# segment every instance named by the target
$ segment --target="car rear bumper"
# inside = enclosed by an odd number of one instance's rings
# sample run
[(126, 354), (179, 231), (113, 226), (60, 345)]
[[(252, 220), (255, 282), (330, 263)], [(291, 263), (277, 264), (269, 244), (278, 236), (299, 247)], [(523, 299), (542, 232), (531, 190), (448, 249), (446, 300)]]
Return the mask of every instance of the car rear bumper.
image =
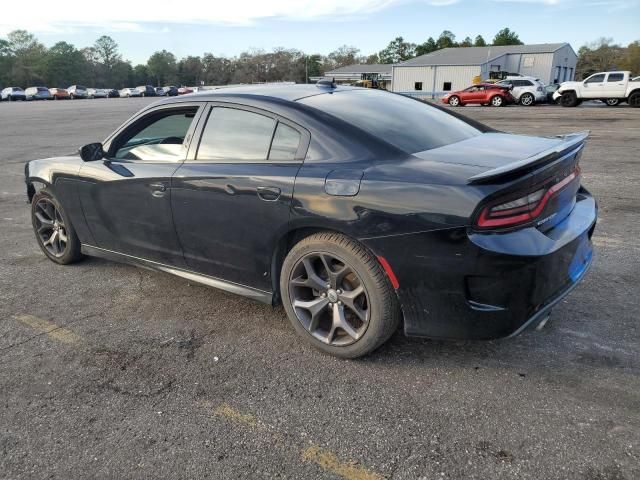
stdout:
[(575, 206), (570, 214), (552, 229), (544, 233), (534, 227), (499, 234), (469, 232), (465, 227), (386, 238), (364, 240), (374, 253), (385, 257), (400, 283), (397, 292), (402, 307), (407, 335), (454, 339), (494, 339), (515, 335), (543, 320), (550, 309), (569, 293), (584, 277), (592, 261), (591, 239), (597, 216), (596, 202), (585, 190), (581, 190)]

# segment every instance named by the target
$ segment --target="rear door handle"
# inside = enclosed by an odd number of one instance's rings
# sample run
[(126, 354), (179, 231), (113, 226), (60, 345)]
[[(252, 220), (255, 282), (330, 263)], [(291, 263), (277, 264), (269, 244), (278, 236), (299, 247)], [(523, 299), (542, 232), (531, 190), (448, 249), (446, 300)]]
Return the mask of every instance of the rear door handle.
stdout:
[(276, 187), (263, 186), (259, 186), (257, 189), (257, 193), (258, 197), (265, 201), (277, 201), (281, 194), (280, 188)]

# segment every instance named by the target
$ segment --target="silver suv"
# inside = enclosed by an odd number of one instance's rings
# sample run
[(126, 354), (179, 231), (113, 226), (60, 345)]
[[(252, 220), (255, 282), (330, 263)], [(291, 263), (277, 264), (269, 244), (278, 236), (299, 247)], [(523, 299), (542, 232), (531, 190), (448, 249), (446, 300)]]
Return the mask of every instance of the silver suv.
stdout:
[(512, 85), (513, 87), (511, 93), (516, 100), (516, 102), (524, 106), (529, 106), (546, 101), (545, 84), (535, 77), (519, 76), (509, 76), (497, 83), (500, 85)]

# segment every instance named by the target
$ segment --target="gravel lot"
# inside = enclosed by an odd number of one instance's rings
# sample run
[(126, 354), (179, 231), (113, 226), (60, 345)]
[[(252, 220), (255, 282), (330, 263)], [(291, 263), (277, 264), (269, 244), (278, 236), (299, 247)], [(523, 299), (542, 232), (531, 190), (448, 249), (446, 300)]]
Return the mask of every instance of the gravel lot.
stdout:
[(281, 310), (165, 275), (94, 259), (64, 268), (47, 261), (33, 238), (23, 184), (24, 161), (67, 153), (83, 144), (102, 139), (149, 99), (102, 100), (0, 104), (0, 467), (1, 478), (242, 478), (607, 479), (640, 479), (640, 157), (640, 110), (587, 105), (572, 110), (553, 106), (460, 109), (463, 113), (503, 130), (542, 135), (590, 129), (593, 134), (582, 160), (584, 183), (600, 201), (600, 219), (595, 235), (596, 255), (593, 268), (581, 286), (555, 309), (546, 328), (505, 342), (451, 343), (405, 338), (399, 333), (373, 356), (357, 361), (342, 361), (317, 353), (298, 339)]

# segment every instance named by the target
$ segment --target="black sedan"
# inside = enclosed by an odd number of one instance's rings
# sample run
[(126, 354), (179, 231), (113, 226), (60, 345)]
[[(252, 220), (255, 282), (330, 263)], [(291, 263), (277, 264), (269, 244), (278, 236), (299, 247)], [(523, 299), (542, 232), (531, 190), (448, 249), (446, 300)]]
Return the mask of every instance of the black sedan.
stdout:
[(579, 161), (588, 135), (583, 133), (547, 138), (501, 133), (459, 115), (419, 101), (378, 90), (329, 86), (247, 86), (161, 100), (138, 113), (102, 142), (83, 146), (79, 155), (31, 161), (26, 166), (26, 180), (36, 238), (44, 254), (58, 264), (69, 264), (91, 255), (156, 269), (275, 305), (282, 303), (296, 331), (313, 345), (336, 356), (352, 358), (367, 354), (386, 341), (402, 322), (406, 335), (456, 339), (489, 339), (510, 336), (545, 323), (551, 308), (581, 281), (592, 260), (591, 238), (597, 218), (596, 200), (581, 186)]

